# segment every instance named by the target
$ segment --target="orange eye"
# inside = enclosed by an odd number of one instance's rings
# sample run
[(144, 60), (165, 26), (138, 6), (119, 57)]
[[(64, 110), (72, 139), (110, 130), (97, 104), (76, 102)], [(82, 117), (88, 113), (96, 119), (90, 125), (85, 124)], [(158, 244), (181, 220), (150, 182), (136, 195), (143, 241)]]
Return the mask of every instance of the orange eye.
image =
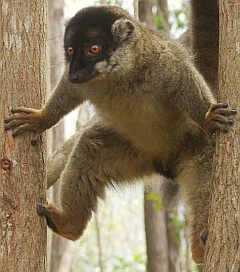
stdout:
[(72, 47), (68, 47), (67, 50), (68, 55), (70, 55), (70, 56), (74, 54), (74, 49)]
[(89, 52), (94, 55), (96, 55), (100, 53), (101, 51), (101, 47), (99, 45), (95, 44), (91, 45), (89, 48)]

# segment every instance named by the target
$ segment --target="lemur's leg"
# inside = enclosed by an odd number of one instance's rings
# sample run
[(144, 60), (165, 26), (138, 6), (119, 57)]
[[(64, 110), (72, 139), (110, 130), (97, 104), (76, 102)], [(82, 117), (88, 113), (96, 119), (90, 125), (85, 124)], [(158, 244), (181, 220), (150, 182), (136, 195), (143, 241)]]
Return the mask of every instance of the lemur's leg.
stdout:
[(187, 161), (182, 161), (180, 168), (179, 175), (177, 178), (179, 183), (181, 193), (186, 211), (186, 221), (187, 227), (189, 234), (191, 246), (192, 255), (193, 259), (196, 263), (203, 263), (204, 257), (204, 253), (205, 243), (207, 236), (207, 229), (209, 210), (209, 204), (212, 184), (211, 183), (212, 161), (212, 157), (214, 148), (210, 145), (205, 148), (203, 152), (194, 158)]
[(61, 207), (56, 208), (54, 204), (38, 204), (38, 213), (46, 217), (48, 225), (58, 234), (68, 239), (75, 240), (79, 238), (85, 229), (93, 211), (96, 210), (98, 198), (103, 198), (105, 193), (105, 188), (115, 183), (126, 182), (132, 181), (154, 172), (153, 160), (138, 150), (128, 141), (109, 128), (99, 123), (86, 130), (79, 140), (72, 153), (68, 163), (60, 178), (61, 185), (60, 196)]

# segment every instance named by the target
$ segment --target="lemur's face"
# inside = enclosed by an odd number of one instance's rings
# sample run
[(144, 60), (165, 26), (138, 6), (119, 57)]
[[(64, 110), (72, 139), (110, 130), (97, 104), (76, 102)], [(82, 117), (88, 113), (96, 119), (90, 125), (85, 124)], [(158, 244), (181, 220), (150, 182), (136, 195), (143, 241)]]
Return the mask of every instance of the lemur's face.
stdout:
[(66, 61), (70, 64), (69, 73), (69, 80), (74, 83), (80, 83), (85, 82), (98, 76), (105, 76), (113, 71), (115, 71), (121, 67), (121, 60), (115, 56), (117, 47), (118, 49), (124, 42), (131, 39), (131, 35), (134, 31), (134, 27), (127, 19), (129, 15), (122, 12), (121, 14), (111, 11), (115, 8), (99, 7), (89, 7), (91, 8), (86, 8), (80, 11), (68, 22), (65, 33), (64, 41), (64, 45)]

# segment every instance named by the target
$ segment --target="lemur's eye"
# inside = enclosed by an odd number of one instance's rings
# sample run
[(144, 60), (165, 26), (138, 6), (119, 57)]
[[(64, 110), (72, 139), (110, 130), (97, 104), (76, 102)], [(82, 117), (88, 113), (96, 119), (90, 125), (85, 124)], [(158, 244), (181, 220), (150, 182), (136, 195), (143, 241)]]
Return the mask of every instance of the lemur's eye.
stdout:
[(100, 46), (97, 44), (92, 44), (91, 46), (90, 44), (89, 51), (90, 53), (94, 55), (98, 55), (101, 51), (101, 46)]
[(72, 47), (68, 47), (67, 50), (68, 55), (72, 56), (74, 53), (74, 49)]

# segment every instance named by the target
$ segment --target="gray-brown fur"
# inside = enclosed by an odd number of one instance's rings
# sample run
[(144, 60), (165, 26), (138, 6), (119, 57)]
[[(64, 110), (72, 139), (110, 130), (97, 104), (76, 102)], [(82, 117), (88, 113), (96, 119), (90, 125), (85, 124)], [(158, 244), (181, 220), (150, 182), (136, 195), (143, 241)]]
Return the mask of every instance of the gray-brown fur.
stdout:
[[(199, 236), (207, 226), (213, 146), (207, 138), (216, 128), (226, 132), (233, 121), (228, 117), (236, 112), (223, 104), (216, 104), (209, 88), (200, 74), (196, 69), (191, 58), (183, 47), (160, 34), (149, 30), (133, 19), (124, 10), (114, 7), (93, 7), (82, 11), (68, 23), (65, 38), (65, 49), (72, 48), (75, 52), (73, 56), (66, 55), (67, 63), (63, 77), (43, 109), (37, 110), (20, 108), (13, 111), (14, 115), (6, 120), (6, 129), (17, 127), (13, 132), (15, 136), (26, 130), (33, 130), (38, 134), (57, 123), (62, 117), (87, 99), (95, 106), (97, 115), (77, 143), (61, 176), (61, 205), (58, 209), (52, 204), (38, 204), (38, 212), (45, 216), (50, 227), (61, 236), (74, 240), (80, 237), (97, 206), (97, 198), (104, 198), (105, 188), (111, 185), (126, 182), (130, 183), (156, 172), (156, 161), (162, 174), (170, 173), (179, 184), (187, 212), (187, 218), (194, 260), (202, 263), (204, 246)], [(90, 47), (90, 43), (85, 47), (89, 37), (94, 41), (97, 36), (106, 38), (108, 46), (100, 55), (94, 56), (85, 51)], [(98, 26), (101, 20), (94, 25), (94, 18), (89, 28), (87, 19), (83, 22), (78, 18), (92, 10), (95, 15), (104, 11), (111, 25)], [(86, 39), (82, 46), (76, 47), (81, 35)], [(77, 33), (83, 24), (86, 28)]]

